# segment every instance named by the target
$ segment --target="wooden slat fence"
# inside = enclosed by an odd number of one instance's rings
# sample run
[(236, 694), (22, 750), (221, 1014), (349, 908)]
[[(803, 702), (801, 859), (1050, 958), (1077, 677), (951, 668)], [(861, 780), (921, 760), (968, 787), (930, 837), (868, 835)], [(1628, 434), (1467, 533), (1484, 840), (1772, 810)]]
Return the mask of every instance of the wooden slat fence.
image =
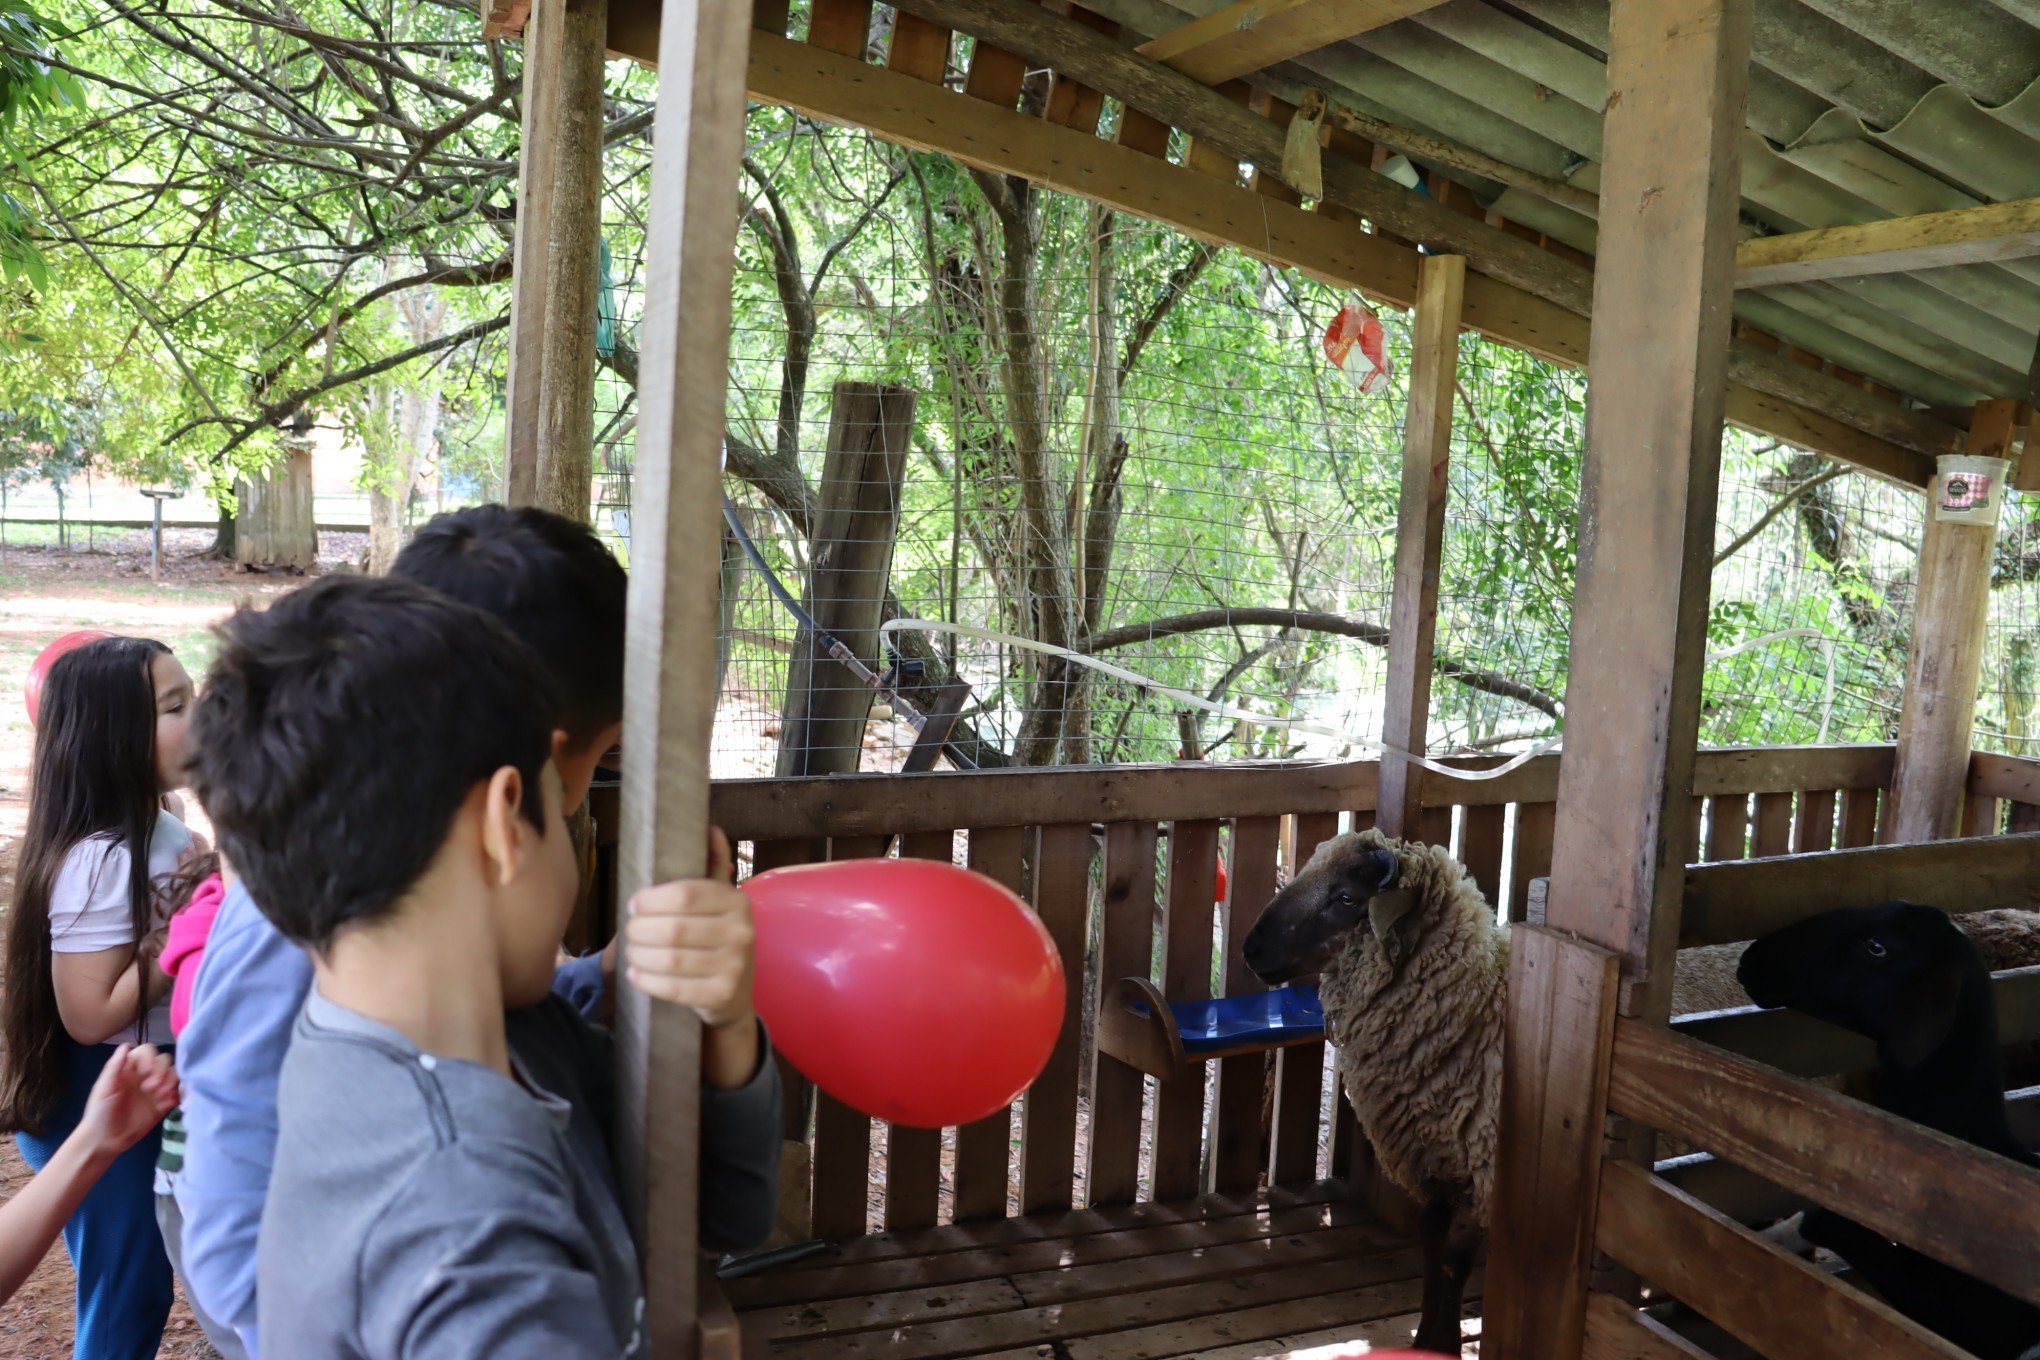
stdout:
[[(1342, 1099), (1328, 1097), (1323, 1045), (1226, 1060), (1212, 1085), (1200, 1078), (1158, 1084), (1094, 1050), (1092, 1033), (1099, 983), (1135, 974), (1154, 978), (1173, 999), (1255, 989), (1238, 945), (1283, 876), (1296, 870), (1326, 838), (1373, 823), (1377, 765), (1358, 761), (1329, 764), (1170, 765), (724, 782), (713, 789), (712, 815), (756, 868), (890, 853), (967, 863), (1027, 896), (1056, 939), (1071, 987), (1067, 1025), (1043, 1076), (1009, 1116), (946, 1132), (879, 1127), (790, 1074), (788, 1137), (810, 1142), (812, 1231), (830, 1239), (1025, 1213), (1185, 1199), (1204, 1192), (1250, 1190), (1261, 1180), (1293, 1186), (1353, 1170), (1355, 1127)], [(1840, 810), (1850, 796), (1874, 806), (1891, 773), (1891, 747), (1736, 749), (1702, 753), (1695, 792), (1710, 805), (1710, 843), (1740, 859), (1844, 836)], [(1500, 909), (1521, 920), (1531, 881), (1549, 873), (1558, 761), (1552, 755), (1490, 781), (1426, 779), (1424, 834), (1453, 847)], [(1222, 856), (1228, 865), (1229, 897), (1215, 902), (1215, 867)]]
[[(1959, 1357), (1960, 1350), (1741, 1226), (1817, 1203), (2032, 1302), (2040, 1299), (2040, 1173), (1804, 1080), (1874, 1068), (1875, 1049), (1860, 1037), (1799, 1014), (1748, 1010), (1674, 1020), (1669, 1030), (1626, 1018), (1616, 1020), (1607, 1103), (1609, 1112), (1667, 1133), (1707, 1152), (1648, 1169), (1616, 1159), (1601, 1164), (1594, 1247), (1694, 1308), (1757, 1352)], [(1956, 913), (2040, 904), (2040, 761), (1980, 753), (1972, 758), (1961, 839), (1901, 845), (1874, 845), (1879, 820), (1874, 791), (1842, 789), (1832, 809), (1802, 793), (1790, 838), (1799, 855), (1746, 863), (1729, 853), (1688, 869), (1681, 921), (1682, 946), (1745, 940), (1827, 910), (1897, 897), (1930, 903)], [(1694, 1354), (1645, 1335), (1650, 1320), (1613, 1295), (1595, 1295), (1588, 1312), (1588, 1354)], [(2040, 967), (1998, 972), (1992, 981), (2003, 1043), (2040, 1040)], [(2013, 1123), (2029, 1137), (2040, 1124), (2040, 1089), (2010, 1094)], [(1775, 843), (1783, 812), (1756, 799), (1752, 844)], [(1540, 944), (1584, 969), (1589, 948), (1540, 930)], [(1835, 849), (1823, 852), (1822, 834), (1837, 816)], [(1718, 852), (1731, 848), (1725, 831), (1707, 841)]]
[(2040, 759), (1979, 752), (1972, 755), (1964, 808), (1963, 835), (1979, 836), (2040, 830)]

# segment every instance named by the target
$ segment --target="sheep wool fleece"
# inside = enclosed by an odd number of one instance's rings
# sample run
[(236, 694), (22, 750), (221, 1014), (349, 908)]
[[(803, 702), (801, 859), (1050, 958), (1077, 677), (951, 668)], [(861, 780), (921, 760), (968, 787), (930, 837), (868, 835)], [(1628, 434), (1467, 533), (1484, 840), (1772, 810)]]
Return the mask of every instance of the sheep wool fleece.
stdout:
[(1384, 847), (1400, 857), (1398, 886), (1412, 891), (1415, 905), (1396, 927), (1402, 958), (1394, 963), (1369, 927), (1353, 930), (1322, 972), (1320, 988), (1329, 1036), (1337, 1049), (1342, 1085), (1385, 1176), (1408, 1193), (1422, 1197), (1428, 1184), (1461, 1187), (1475, 1221), (1486, 1222), (1494, 1185), (1509, 955), (1508, 935), (1474, 882), (1444, 847), (1392, 840), (1373, 829), (1326, 842), (1313, 859)]

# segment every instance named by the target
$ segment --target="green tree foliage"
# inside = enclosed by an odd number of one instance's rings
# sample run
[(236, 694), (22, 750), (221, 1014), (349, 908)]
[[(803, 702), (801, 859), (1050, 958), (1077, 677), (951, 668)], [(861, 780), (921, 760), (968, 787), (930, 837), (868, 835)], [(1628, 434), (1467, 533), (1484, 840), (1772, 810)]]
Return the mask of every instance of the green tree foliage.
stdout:
[[(1378, 734), (1405, 392), (1357, 393), (1322, 358), (1318, 339), (1347, 296), (1315, 280), (1018, 182), (761, 107), (750, 118), (726, 440), (731, 492), (767, 557), (796, 587), (807, 561), (833, 382), (899, 382), (920, 394), (887, 612), (987, 628), (1097, 656), (1204, 699), (1364, 738)], [(493, 496), (500, 458), (522, 51), (483, 40), (469, 0), (201, 0), (0, 1), (0, 133), (11, 162), (0, 223), (1, 406), (12, 475), (50, 477), (81, 457), (120, 473), (227, 488), (273, 455), (282, 426), (311, 411), (374, 435), (373, 477), (400, 503), (407, 419), (435, 427), (442, 487)], [(1785, 632), (1709, 666), (1704, 737), (1711, 742), (1887, 739), (1894, 728), (1919, 523), (1918, 497), (1737, 433), (1727, 442), (1710, 645), (1718, 651)], [(1469, 336), (1464, 340), (1431, 735), (1439, 749), (1515, 750), (1562, 730), (1585, 402), (1583, 376)], [(916, 700), (953, 673), (974, 687), (963, 743), (988, 762), (1365, 752), (1364, 744), (1193, 713), (1150, 689), (1013, 647), (910, 632), (899, 638)], [(603, 499), (627, 527), (649, 188), (650, 72), (611, 65), (605, 143), (603, 320), (594, 432)], [(736, 604), (736, 671), (774, 711), (791, 624), (753, 581)], [(2040, 540), (2016, 526), (2000, 555), (2000, 596), (2011, 624), (2040, 611)], [(1985, 719), (2025, 740), (2031, 654), (2005, 646)], [(1384, 314), (1398, 371), (1408, 369), (1406, 319)]]
[[(25, 0), (0, 0), (0, 160), (18, 165), (44, 123), (65, 109), (83, 109), (85, 102), (83, 87), (70, 72), (58, 65), (44, 21)], [(32, 209), (4, 183), (0, 183), (0, 285), (10, 289), (42, 289), (48, 285), (48, 267), (34, 240), (40, 224)], [(0, 356), (43, 339), (34, 331), (0, 328)]]

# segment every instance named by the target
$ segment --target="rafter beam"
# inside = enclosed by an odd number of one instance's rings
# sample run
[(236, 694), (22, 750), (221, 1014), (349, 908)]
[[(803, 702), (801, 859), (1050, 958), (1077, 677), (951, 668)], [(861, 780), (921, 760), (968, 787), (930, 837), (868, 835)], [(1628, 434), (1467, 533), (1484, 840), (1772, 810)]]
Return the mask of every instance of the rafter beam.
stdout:
[[(1277, 201), (1126, 147), (771, 34), (753, 33), (749, 87), (754, 100), (790, 107), (821, 120), (859, 127), (902, 145), (941, 153), (973, 165), (1021, 175), (1049, 189), (1081, 196), (1329, 282), (1405, 309), (1417, 300), (1417, 251), (1324, 214)], [(1823, 453), (1906, 485), (1924, 486), (1933, 472), (1932, 460), (1821, 409), (1737, 384), (1729, 392), (1728, 418), (1749, 429)], [(1583, 366), (1588, 356), (1587, 318), (1486, 274), (1468, 274), (1464, 325), (1512, 346), (1568, 366)]]
[(1443, 0), (1238, 0), (1153, 39), (1136, 50), (1209, 86), (1255, 72), (1437, 6)]
[(1736, 287), (1749, 288), (1998, 261), (2040, 255), (2040, 197), (1981, 206), (1752, 239), (1737, 247)]
[[(961, 31), (1082, 82), (1269, 174), (1280, 174), (1285, 132), (1274, 121), (1031, 0), (892, 0), (895, 8)], [(1322, 162), (1323, 201), (1367, 219), (1374, 227), (1440, 251), (1466, 255), (1470, 268), (1583, 317), (1592, 309), (1593, 271), (1409, 190), (1359, 163), (1328, 152)], [(1731, 380), (1794, 403), (1823, 410), (1891, 443), (1930, 456), (1957, 450), (1962, 432), (1918, 411), (1881, 400), (1837, 378), (1782, 357), (1735, 345), (1729, 358)]]

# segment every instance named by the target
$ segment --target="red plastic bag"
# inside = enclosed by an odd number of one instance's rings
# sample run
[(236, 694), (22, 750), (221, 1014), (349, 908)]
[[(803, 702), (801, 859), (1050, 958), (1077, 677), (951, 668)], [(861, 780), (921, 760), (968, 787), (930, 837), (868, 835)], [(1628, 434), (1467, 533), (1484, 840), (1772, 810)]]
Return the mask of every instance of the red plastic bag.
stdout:
[(1385, 351), (1385, 331), (1377, 315), (1362, 302), (1354, 300), (1343, 307), (1326, 330), (1322, 346), (1328, 358), (1360, 392), (1371, 395), (1385, 389), (1393, 373)]

